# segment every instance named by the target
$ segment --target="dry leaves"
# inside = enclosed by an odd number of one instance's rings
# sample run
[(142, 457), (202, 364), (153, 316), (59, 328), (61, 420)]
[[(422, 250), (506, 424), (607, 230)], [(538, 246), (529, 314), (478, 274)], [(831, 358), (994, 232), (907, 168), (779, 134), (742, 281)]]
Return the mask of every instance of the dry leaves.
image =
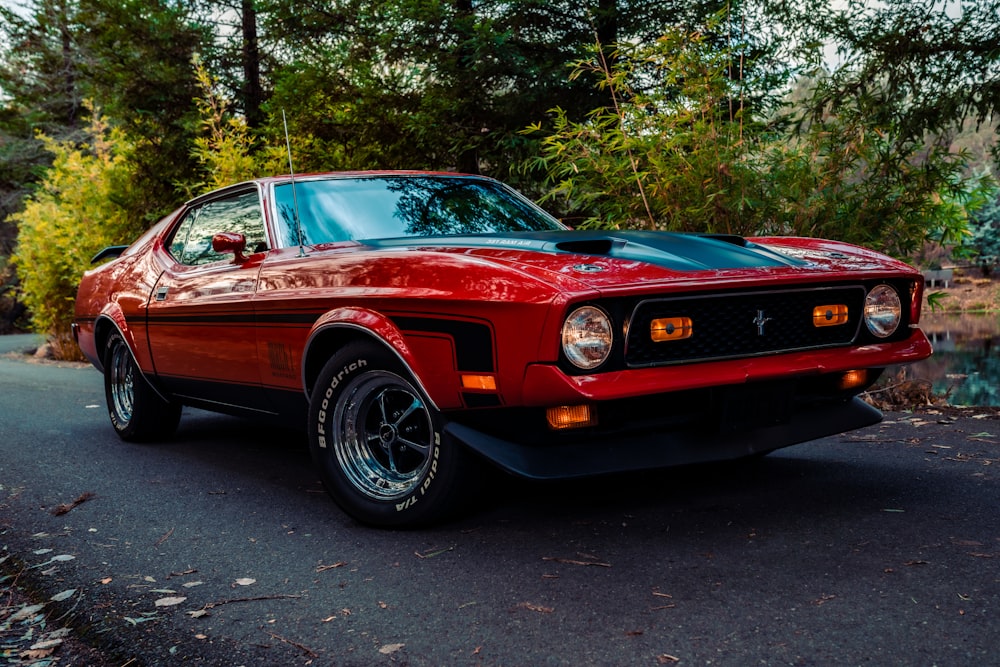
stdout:
[(347, 565), (347, 561), (339, 561), (333, 564), (325, 565), (321, 564), (315, 568), (315, 572), (322, 572), (327, 570), (339, 568)]
[(64, 503), (59, 505), (51, 511), (51, 514), (58, 516), (64, 515), (81, 504), (96, 497), (94, 493), (88, 491), (83, 493), (73, 501), (69, 503)]
[(393, 644), (388, 644), (383, 646), (378, 649), (378, 652), (383, 655), (390, 655), (402, 649), (406, 645), (403, 643), (397, 643)]
[(594, 566), (608, 568), (612, 567), (611, 563), (602, 562), (597, 560), (596, 557), (585, 554), (579, 554), (577, 555), (587, 560), (577, 559), (573, 559), (557, 557), (543, 557), (542, 560), (544, 561), (581, 566)]
[(182, 597), (179, 596), (175, 597), (166, 597), (158, 599), (154, 602), (154, 606), (158, 607), (162, 607), (175, 606), (180, 604), (187, 600), (187, 597)]

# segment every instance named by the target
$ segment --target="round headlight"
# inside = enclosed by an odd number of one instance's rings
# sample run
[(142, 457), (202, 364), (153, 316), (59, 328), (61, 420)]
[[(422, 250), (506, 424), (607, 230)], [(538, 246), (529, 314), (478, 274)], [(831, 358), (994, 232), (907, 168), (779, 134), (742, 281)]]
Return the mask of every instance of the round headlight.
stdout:
[(601, 309), (591, 306), (584, 306), (575, 310), (567, 317), (562, 328), (562, 349), (568, 360), (575, 366), (584, 370), (594, 369), (606, 361), (612, 349), (613, 336), (610, 318)]
[(902, 310), (899, 295), (891, 286), (883, 284), (875, 287), (868, 294), (865, 301), (864, 320), (870, 332), (880, 338), (886, 338), (895, 332), (901, 320)]

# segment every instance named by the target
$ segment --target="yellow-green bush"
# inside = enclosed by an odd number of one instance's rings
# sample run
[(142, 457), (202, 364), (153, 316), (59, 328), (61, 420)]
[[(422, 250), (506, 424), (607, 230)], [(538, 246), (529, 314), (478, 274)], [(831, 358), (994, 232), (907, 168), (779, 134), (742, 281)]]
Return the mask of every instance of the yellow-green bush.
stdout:
[(80, 354), (71, 337), (71, 325), (77, 286), (93, 255), (107, 245), (126, 243), (142, 232), (142, 222), (131, 222), (115, 196), (127, 182), (129, 167), (124, 154), (127, 148), (120, 133), (105, 126), (96, 113), (91, 125), (89, 144), (81, 145), (70, 142), (58, 142), (43, 136), (44, 147), (54, 155), (53, 164), (21, 212), (9, 218), (20, 228), (13, 260), (21, 283), (21, 298), (32, 314), (32, 328), (47, 335), (60, 358), (79, 358)]

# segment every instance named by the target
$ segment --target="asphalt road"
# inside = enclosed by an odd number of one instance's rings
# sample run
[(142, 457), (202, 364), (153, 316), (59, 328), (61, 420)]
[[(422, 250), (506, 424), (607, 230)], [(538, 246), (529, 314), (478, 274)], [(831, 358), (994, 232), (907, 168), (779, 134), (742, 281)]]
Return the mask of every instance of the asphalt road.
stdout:
[[(108, 425), (100, 374), (90, 367), (37, 364), (0, 354), (0, 554), (3, 572), (12, 573), (46, 604), (52, 618), (71, 625), (118, 665), (752, 665), (1000, 665), (1000, 420), (982, 410), (890, 415), (882, 425), (779, 452), (754, 464), (705, 467), (568, 484), (534, 485), (501, 480), (486, 490), (483, 505), (461, 521), (427, 531), (395, 532), (362, 528), (343, 515), (323, 493), (310, 465), (302, 434), (187, 410), (176, 438), (153, 446), (121, 443)], [(94, 495), (58, 517), (52, 510), (87, 493)], [(25, 344), (26, 339), (0, 339), (0, 353)]]

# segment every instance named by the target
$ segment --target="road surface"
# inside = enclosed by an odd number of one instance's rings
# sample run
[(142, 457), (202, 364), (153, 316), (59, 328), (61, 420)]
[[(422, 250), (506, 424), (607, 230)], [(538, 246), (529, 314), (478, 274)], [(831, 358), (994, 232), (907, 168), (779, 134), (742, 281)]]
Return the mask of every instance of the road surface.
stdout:
[[(754, 464), (712, 466), (573, 483), (537, 485), (500, 479), (485, 490), (483, 503), (462, 520), (427, 531), (384, 531), (359, 526), (341, 513), (320, 488), (301, 434), (198, 411), (186, 411), (177, 435), (166, 442), (142, 446), (120, 442), (108, 424), (100, 373), (88, 366), (32, 363), (17, 355), (0, 355), (0, 556), (2, 573), (16, 574), (53, 621), (69, 625), (118, 665), (648, 665), (849, 664), (1000, 665), (1000, 419), (982, 409), (889, 414), (884, 424), (779, 452)], [(30, 338), (0, 338), (0, 353), (26, 346)]]

